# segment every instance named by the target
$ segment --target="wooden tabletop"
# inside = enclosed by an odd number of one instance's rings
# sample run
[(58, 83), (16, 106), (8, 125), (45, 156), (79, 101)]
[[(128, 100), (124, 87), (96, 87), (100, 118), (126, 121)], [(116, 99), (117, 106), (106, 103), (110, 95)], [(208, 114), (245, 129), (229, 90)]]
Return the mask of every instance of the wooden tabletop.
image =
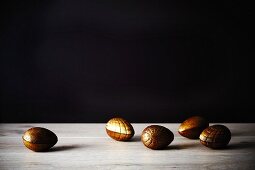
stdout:
[[(199, 140), (193, 140), (187, 139), (179, 135), (177, 131), (180, 124), (168, 124), (156, 123), (170, 129), (175, 135), (174, 141), (164, 150), (150, 150), (143, 145), (140, 140), (140, 136), (143, 129), (150, 124), (132, 124), (135, 130), (135, 135), (132, 141), (126, 142), (118, 142), (108, 137), (105, 131), (105, 124), (0, 124), (0, 169), (56, 169), (112, 169), (116, 170), (133, 169), (225, 169), (255, 169), (255, 123), (245, 124), (224, 124), (232, 131), (232, 138), (227, 148), (222, 150), (212, 150), (200, 144)], [(48, 152), (41, 152), (37, 153), (27, 149), (23, 144), (22, 139), (22, 134), (28, 129), (35, 126), (44, 127), (49, 129), (57, 134), (59, 142)]]

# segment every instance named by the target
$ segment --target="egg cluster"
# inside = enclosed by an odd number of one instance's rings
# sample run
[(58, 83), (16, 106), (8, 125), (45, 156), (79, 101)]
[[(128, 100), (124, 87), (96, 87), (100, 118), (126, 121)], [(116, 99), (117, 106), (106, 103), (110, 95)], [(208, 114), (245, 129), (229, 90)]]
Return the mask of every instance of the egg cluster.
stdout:
[[(222, 125), (214, 125), (210, 126), (208, 121), (202, 117), (198, 116), (193, 116), (184, 121), (180, 126), (178, 130), (179, 134), (186, 138), (193, 139), (198, 139), (199, 137), (201, 143), (205, 146), (214, 149), (225, 148), (228, 144), (231, 138), (231, 132), (226, 126)], [(58, 139), (55, 133), (45, 128), (39, 127), (34, 127), (27, 130), (22, 137), (24, 145), (29, 149), (36, 152), (47, 151), (57, 143)], [(174, 135), (171, 130), (163, 126), (159, 125), (150, 125), (143, 130), (141, 136), (141, 140), (145, 146), (151, 149), (156, 150), (163, 149), (167, 147), (174, 139)], [(105, 128), (108, 136), (115, 140), (120, 141), (129, 141), (134, 136), (135, 132), (133, 126), (126, 120), (122, 118), (118, 117), (117, 118), (113, 118), (108, 121)]]

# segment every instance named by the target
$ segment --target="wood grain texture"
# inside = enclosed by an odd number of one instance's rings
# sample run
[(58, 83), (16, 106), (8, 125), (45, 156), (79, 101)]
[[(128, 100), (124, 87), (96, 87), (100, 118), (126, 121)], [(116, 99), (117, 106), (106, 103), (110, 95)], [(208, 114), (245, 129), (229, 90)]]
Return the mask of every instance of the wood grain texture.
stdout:
[[(150, 124), (132, 124), (136, 132), (135, 136), (128, 142), (120, 142), (112, 139), (105, 133), (105, 124), (0, 124), (0, 170), (11, 169), (101, 169), (118, 169), (122, 170), (129, 169), (255, 169), (255, 123), (245, 124), (224, 124), (232, 131), (232, 138), (227, 149), (221, 150), (212, 150), (200, 144), (199, 140), (191, 140), (183, 137), (178, 134), (178, 128), (180, 124), (162, 124), (158, 123), (158, 125), (162, 125), (170, 129), (174, 133), (175, 139), (166, 150), (151, 150), (145, 147), (140, 140), (141, 131)], [(51, 130), (58, 136), (59, 140), (57, 144), (48, 152), (37, 153), (27, 149), (23, 144), (22, 139), (22, 134), (28, 129), (37, 126), (44, 127)]]

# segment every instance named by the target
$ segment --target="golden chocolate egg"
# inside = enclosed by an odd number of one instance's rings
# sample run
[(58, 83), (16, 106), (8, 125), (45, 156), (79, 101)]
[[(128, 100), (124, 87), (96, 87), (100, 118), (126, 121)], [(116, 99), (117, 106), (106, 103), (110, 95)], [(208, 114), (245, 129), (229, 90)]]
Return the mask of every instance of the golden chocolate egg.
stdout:
[(216, 149), (223, 148), (227, 146), (231, 138), (231, 133), (229, 129), (226, 126), (222, 125), (214, 125), (207, 128), (201, 133), (199, 139), (200, 137), (200, 142), (205, 146), (209, 147), (210, 148)]
[(180, 126), (178, 131), (180, 135), (181, 135), (187, 138), (192, 139), (198, 139), (202, 131), (209, 126), (209, 122), (205, 119), (202, 117), (198, 116), (194, 116), (185, 120)]
[(39, 127), (34, 127), (26, 131), (22, 137), (24, 145), (29, 149), (35, 151), (35, 152), (46, 151), (48, 150), (56, 144), (58, 140), (57, 136), (51, 131), (45, 128)]
[(126, 141), (131, 139), (134, 135), (134, 130), (132, 126), (129, 122), (122, 118), (113, 118), (109, 120), (106, 125), (106, 131), (109, 136), (114, 139), (118, 141)]
[(152, 125), (145, 128), (142, 133), (141, 139), (144, 145), (149, 148), (152, 149), (156, 150), (165, 148), (166, 147), (173, 141), (174, 137), (174, 135), (169, 129), (162, 126), (156, 125)]

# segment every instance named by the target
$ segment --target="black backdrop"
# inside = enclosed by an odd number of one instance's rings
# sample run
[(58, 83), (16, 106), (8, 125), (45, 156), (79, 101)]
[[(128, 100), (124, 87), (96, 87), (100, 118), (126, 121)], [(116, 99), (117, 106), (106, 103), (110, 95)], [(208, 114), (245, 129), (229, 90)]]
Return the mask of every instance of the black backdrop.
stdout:
[(254, 77), (251, 73), (251, 62), (245, 59), (251, 55), (249, 51), (251, 47), (249, 37), (251, 6), (230, 1), (207, 3), (202, 2), (174, 1), (163, 2), (113, 1), (68, 1), (60, 0), (58, 1), (10, 1), (1, 5), (1, 18), (0, 49), (1, 89), (0, 118), (1, 122), (105, 122), (113, 116), (121, 116), (133, 122), (179, 122), (192, 115), (202, 115), (212, 122), (253, 122), (253, 104), (250, 81)]

